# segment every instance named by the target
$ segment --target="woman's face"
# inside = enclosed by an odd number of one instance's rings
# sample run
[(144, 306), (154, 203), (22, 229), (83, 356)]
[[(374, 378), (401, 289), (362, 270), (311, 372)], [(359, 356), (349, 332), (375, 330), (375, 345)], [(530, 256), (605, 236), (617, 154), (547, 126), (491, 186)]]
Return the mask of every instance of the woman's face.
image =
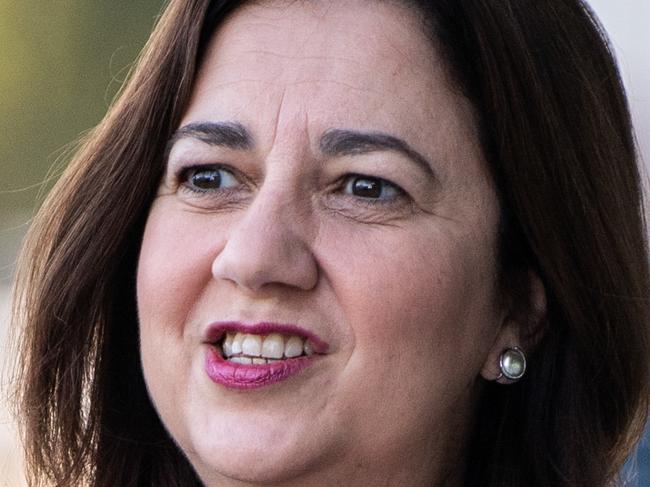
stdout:
[(442, 480), (458, 464), (482, 369), (504, 319), (497, 300), (495, 255), (498, 203), (480, 152), (469, 104), (450, 88), (444, 65), (423, 34), (415, 14), (390, 4), (355, 1), (252, 5), (238, 10), (215, 34), (197, 77), (191, 101), (174, 138), (165, 175), (147, 221), (139, 263), (137, 284), (143, 369), (151, 398), (166, 427), (207, 485), (275, 482), (280, 485), (418, 485)]

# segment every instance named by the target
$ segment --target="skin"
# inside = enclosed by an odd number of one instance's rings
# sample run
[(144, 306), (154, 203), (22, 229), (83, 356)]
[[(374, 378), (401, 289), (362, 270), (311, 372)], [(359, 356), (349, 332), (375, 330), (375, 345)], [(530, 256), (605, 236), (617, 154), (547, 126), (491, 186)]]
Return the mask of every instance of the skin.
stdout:
[[(483, 377), (493, 380), (498, 374), (498, 355), (506, 346), (519, 344), (516, 323), (502, 304), (496, 284), (497, 198), (480, 151), (470, 106), (450, 88), (444, 66), (411, 12), (393, 5), (355, 1), (251, 5), (238, 10), (213, 37), (180, 127), (197, 122), (237, 122), (251, 132), (253, 147), (242, 149), (213, 146), (191, 137), (180, 138), (171, 149), (166, 174), (148, 217), (139, 263), (137, 284), (142, 363), (150, 396), (167, 428), (207, 486), (461, 485), (464, 447)], [(202, 334), (210, 323), (223, 321), (296, 323), (330, 343), (329, 352), (308, 369), (284, 382), (251, 391), (235, 391), (211, 382), (204, 371)], [(410, 158), (394, 150), (331, 156), (320, 151), (320, 138), (331, 129), (381, 132), (401, 139), (428, 160), (433, 177)], [(198, 166), (206, 170), (223, 163), (231, 173), (221, 173), (229, 187), (196, 194), (183, 168)], [(404, 189), (396, 198), (388, 185), (380, 198), (364, 198), (349, 191), (349, 173), (382, 178)]]

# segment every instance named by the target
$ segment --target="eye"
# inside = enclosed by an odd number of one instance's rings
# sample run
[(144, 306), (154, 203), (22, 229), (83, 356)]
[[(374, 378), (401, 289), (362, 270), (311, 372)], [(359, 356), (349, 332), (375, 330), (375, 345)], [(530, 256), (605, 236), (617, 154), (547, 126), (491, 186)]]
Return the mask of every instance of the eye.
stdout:
[(191, 190), (201, 192), (206, 192), (235, 187), (241, 185), (232, 172), (220, 167), (195, 167), (185, 170), (181, 175), (181, 180), (186, 187)]
[(357, 175), (351, 175), (345, 185), (344, 193), (366, 199), (375, 200), (394, 200), (401, 196), (403, 192), (399, 187), (383, 179), (373, 177)]

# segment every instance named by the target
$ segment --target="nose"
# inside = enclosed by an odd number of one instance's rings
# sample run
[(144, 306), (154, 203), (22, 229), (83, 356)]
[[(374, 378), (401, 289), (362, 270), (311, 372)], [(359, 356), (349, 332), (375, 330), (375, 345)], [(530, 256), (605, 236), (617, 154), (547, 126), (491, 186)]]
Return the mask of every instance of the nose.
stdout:
[(310, 290), (316, 286), (318, 278), (318, 267), (309, 242), (309, 218), (294, 209), (296, 205), (273, 194), (262, 195), (263, 189), (248, 207), (242, 210), (241, 217), (232, 225), (224, 247), (211, 264), (213, 278), (231, 281), (246, 292), (255, 293), (271, 285), (281, 285), (302, 290)]

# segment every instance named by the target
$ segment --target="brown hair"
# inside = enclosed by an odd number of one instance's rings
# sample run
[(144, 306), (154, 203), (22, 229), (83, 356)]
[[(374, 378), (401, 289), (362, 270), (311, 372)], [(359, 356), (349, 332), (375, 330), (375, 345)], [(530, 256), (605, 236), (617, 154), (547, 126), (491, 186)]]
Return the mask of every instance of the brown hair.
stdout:
[[(649, 308), (650, 282), (640, 183), (629, 114), (621, 83), (603, 31), (588, 8), (578, 0), (453, 0), (411, 1), (421, 12), (458, 88), (473, 103), (485, 153), (500, 194), (502, 210), (501, 259), (504, 281), (514, 293), (514, 275), (532, 268), (542, 279), (548, 296), (548, 326), (524, 380), (508, 388), (486, 383), (470, 445), (466, 485), (488, 487), (602, 487), (611, 483), (641, 431), (648, 409), (650, 378)], [(187, 103), (204, 45), (218, 24), (244, 1), (172, 0), (157, 26), (125, 88), (102, 122), (89, 136), (42, 207), (28, 235), (18, 270), (13, 319), (22, 334), (17, 385), (29, 478), (32, 485), (165, 486), (201, 485), (190, 465), (162, 425), (148, 397), (139, 361), (135, 274), (143, 225), (163, 171), (163, 150)]]

